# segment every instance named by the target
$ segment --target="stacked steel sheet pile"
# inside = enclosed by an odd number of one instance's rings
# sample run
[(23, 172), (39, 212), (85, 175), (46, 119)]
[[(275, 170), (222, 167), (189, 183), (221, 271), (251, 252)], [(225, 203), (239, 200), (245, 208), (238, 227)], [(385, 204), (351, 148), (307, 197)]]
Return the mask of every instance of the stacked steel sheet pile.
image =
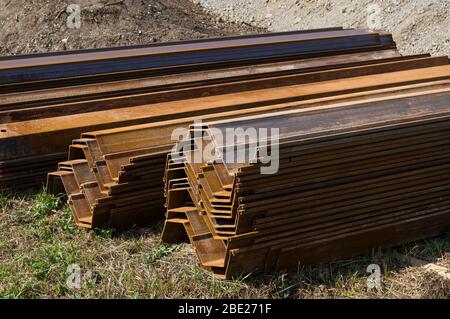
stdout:
[[(438, 88), (393, 96), (370, 98), (365, 101), (339, 103), (235, 119), (209, 122), (191, 126), (190, 137), (181, 142), (168, 159), (165, 177), (165, 185), (167, 212), (163, 240), (172, 243), (189, 238), (203, 267), (210, 269), (218, 278), (227, 278), (243, 273), (284, 269), (295, 269), (299, 264), (310, 264), (353, 256), (373, 247), (390, 246), (441, 233), (450, 226), (450, 140), (450, 87), (448, 83)], [(227, 131), (239, 128), (243, 130), (279, 128), (279, 138), (266, 143), (268, 137), (246, 136), (247, 140), (229, 138)], [(236, 155), (240, 147), (254, 154), (241, 163), (236, 163)], [(279, 170), (268, 173), (260, 169), (267, 168), (268, 158), (270, 166), (279, 159)]]
[[(192, 112), (185, 109), (181, 100), (261, 89), (347, 77), (356, 69), (356, 75), (386, 72), (389, 67), (389, 63), (399, 62), (397, 69), (410, 69), (414, 59), (419, 60), (417, 68), (442, 65), (444, 60), (430, 58), (426, 56), (400, 57), (390, 34), (363, 30), (347, 30), (334, 28), (328, 29), (167, 43), (136, 47), (101, 49), (0, 58), (0, 188), (4, 189), (13, 186), (27, 186), (42, 182), (46, 173), (66, 157), (67, 145), (84, 132), (120, 127), (190, 116)], [(371, 68), (369, 66), (382, 62), (386, 65)]]
[[(78, 225), (89, 228), (107, 225), (120, 229), (135, 223), (145, 223), (162, 217), (164, 200), (162, 179), (164, 174), (165, 158), (172, 148), (178, 136), (177, 129), (186, 128), (195, 120), (217, 120), (234, 119), (250, 115), (266, 114), (286, 110), (300, 110), (308, 107), (334, 105), (341, 103), (352, 103), (403, 96), (407, 94), (421, 94), (447, 88), (450, 82), (450, 65), (351, 77), (359, 73), (352, 69), (348, 78), (236, 93), (184, 100), (181, 104), (186, 113), (174, 114), (178, 119), (163, 121), (157, 121), (181, 103), (179, 101), (158, 104), (155, 115), (155, 122), (145, 124), (85, 133), (70, 146), (69, 161), (61, 162), (57, 172), (49, 174), (48, 189), (56, 194), (64, 190), (69, 196), (69, 202)], [(414, 59), (415, 65), (439, 61), (439, 58)], [(382, 66), (386, 68), (385, 63), (360, 68), (366, 72), (370, 69), (374, 72)], [(388, 63), (389, 69), (404, 68), (403, 62)], [(312, 76), (307, 73), (298, 77)], [(345, 74), (344, 69), (340, 69), (341, 74)], [(331, 74), (336, 71), (326, 71)]]
[[(450, 132), (450, 66), (448, 57), (400, 56), (389, 34), (358, 30), (329, 29), (163, 45), (138, 50), (128, 69), (123, 63), (109, 64), (112, 53), (121, 61), (121, 49), (108, 51), (97, 72), (87, 72), (88, 66), (95, 70), (103, 55), (96, 52), (92, 61), (82, 61), (83, 69), (69, 68), (68, 79), (44, 78), (35, 81), (38, 88), (47, 81), (61, 86), (54, 89), (5, 94), (5, 112), (0, 114), (17, 122), (7, 124), (4, 142), (22, 138), (29, 152), (9, 158), (25, 162), (31, 156), (47, 156), (62, 153), (71, 141), (68, 158), (60, 162), (57, 171), (48, 174), (47, 189), (53, 193), (66, 192), (77, 225), (87, 228), (109, 226), (120, 229), (136, 224), (145, 224), (165, 217), (163, 240), (169, 243), (190, 239), (202, 265), (221, 279), (242, 273), (294, 268), (300, 263), (314, 263), (352, 256), (372, 247), (394, 245), (440, 233), (449, 226), (450, 187), (446, 177), (450, 170), (450, 143), (446, 137)], [(247, 144), (234, 139), (225, 145), (220, 138), (228, 129), (278, 129), (279, 138), (267, 144), (264, 139), (251, 137)], [(254, 156), (237, 163), (227, 160), (237, 147), (243, 147)], [(271, 174), (260, 174), (267, 159), (279, 163), (279, 169)], [(205, 150), (214, 150), (212, 158), (202, 158)], [(110, 81), (93, 86), (92, 80)]]
[(79, 227), (92, 228), (108, 225), (117, 229), (123, 229), (134, 224), (148, 224), (162, 219), (164, 211), (164, 200), (162, 194), (163, 184), (162, 180), (167, 154), (172, 147), (157, 144), (162, 134), (159, 130), (154, 130), (151, 138), (143, 143), (148, 147), (131, 150), (133, 142), (122, 140), (116, 145), (108, 143), (121, 132), (105, 131), (86, 134), (80, 139), (73, 141), (69, 153), (69, 160), (59, 163), (58, 171), (48, 174), (47, 189), (53, 193), (67, 192), (69, 205), (73, 213), (75, 222)]

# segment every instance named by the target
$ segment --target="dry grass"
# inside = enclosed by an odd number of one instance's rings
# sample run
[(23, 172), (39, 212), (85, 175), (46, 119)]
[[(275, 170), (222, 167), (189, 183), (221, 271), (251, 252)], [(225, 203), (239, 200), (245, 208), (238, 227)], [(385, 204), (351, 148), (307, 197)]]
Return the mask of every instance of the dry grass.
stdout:
[[(146, 228), (137, 228), (115, 235), (109, 228), (91, 232), (76, 228), (72, 223), (70, 211), (64, 206), (60, 208), (59, 199), (41, 192), (30, 192), (0, 196), (0, 298), (246, 298), (448, 298), (450, 294), (450, 284), (439, 277), (420, 268), (408, 267), (397, 258), (397, 252), (435, 262), (446, 267), (450, 267), (450, 232), (437, 238), (418, 242), (392, 250), (374, 251), (353, 259), (311, 267), (301, 267), (295, 272), (245, 276), (228, 281), (217, 281), (197, 265), (195, 254), (188, 244), (166, 246), (159, 240), (162, 224)], [(373, 263), (381, 265), (383, 291), (368, 290), (366, 283), (367, 278), (366, 267)], [(80, 266), (82, 278), (80, 289), (72, 289), (67, 286), (67, 269), (72, 263)]]

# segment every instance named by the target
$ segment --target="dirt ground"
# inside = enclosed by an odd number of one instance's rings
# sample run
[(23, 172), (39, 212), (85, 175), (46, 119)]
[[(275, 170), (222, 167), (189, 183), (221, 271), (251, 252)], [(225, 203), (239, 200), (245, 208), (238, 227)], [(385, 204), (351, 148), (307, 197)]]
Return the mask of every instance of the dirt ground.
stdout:
[[(378, 28), (392, 32), (402, 54), (430, 53), (434, 55), (450, 55), (450, 1), (446, 0), (251, 0), (74, 0), (67, 1), (55, 0), (0, 0), (1, 7), (0, 14), (0, 55), (5, 55), (73, 49), (150, 43), (158, 41), (189, 39), (241, 34), (316, 28), (335, 26), (362, 28)], [(66, 9), (69, 3), (78, 3), (81, 8), (81, 29), (69, 29), (66, 24), (68, 16)]]
[[(240, 23), (238, 24), (225, 22), (221, 19), (207, 13), (199, 6), (188, 0), (74, 0), (67, 1), (57, 0), (0, 0), (0, 55), (8, 55), (87, 48), (141, 44), (146, 44), (159, 41), (182, 40), (263, 32), (263, 30)], [(79, 4), (81, 9), (81, 29), (71, 29), (67, 27), (68, 14), (65, 9), (69, 3)]]

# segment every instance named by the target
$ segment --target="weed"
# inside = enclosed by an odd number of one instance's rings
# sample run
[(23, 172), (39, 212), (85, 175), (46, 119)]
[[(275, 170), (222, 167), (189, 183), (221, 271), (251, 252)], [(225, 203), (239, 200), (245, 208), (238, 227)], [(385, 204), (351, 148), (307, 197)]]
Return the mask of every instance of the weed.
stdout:
[(150, 252), (143, 257), (143, 262), (149, 265), (153, 265), (154, 263), (160, 259), (169, 255), (180, 247), (176, 245), (171, 246), (163, 244), (159, 244), (159, 245), (151, 249)]
[(110, 239), (113, 237), (114, 229), (110, 228), (105, 228), (106, 227), (102, 228), (96, 228), (94, 231), (97, 236), (104, 239)]
[(46, 219), (39, 219), (33, 224), (29, 224), (30, 232), (32, 235), (43, 241), (49, 241), (53, 238), (54, 232), (48, 220)]
[(2, 192), (0, 192), (0, 208), (3, 209), (7, 208), (8, 204), (10, 203), (10, 199), (8, 195)]
[(35, 258), (29, 258), (29, 265), (31, 269), (33, 275), (39, 280), (48, 280), (50, 275), (54, 270), (58, 270), (59, 274), (65, 274), (68, 265), (76, 262), (76, 254), (70, 246), (70, 244), (66, 246), (62, 243), (55, 243), (57, 244), (50, 245), (39, 250), (38, 256)]
[(81, 231), (81, 229), (74, 224), (72, 212), (68, 206), (65, 206), (65, 207), (60, 213), (58, 218), (56, 222), (59, 228), (64, 232), (70, 234), (75, 234)]
[(60, 204), (60, 200), (57, 196), (50, 194), (46, 193), (44, 189), (42, 191), (35, 195), (32, 200), (32, 206), (29, 212), (29, 216), (34, 219), (39, 218), (52, 214), (56, 212)]

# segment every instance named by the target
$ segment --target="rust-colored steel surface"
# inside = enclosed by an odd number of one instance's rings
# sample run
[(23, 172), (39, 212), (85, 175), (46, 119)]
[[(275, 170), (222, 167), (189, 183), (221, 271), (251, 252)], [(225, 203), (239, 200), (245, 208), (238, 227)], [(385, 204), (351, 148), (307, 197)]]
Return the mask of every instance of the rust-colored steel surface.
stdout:
[[(450, 187), (446, 174), (450, 169), (450, 145), (447, 138), (450, 131), (450, 89), (414, 94), (370, 102), (313, 107), (271, 114), (211, 122), (191, 126), (191, 138), (180, 143), (177, 151), (169, 155), (165, 173), (166, 217), (163, 241), (173, 243), (189, 239), (196, 251), (201, 265), (210, 270), (219, 278), (229, 278), (243, 273), (264, 272), (297, 268), (299, 264), (310, 264), (350, 257), (377, 246), (391, 246), (438, 234), (446, 230), (450, 224)], [(272, 144), (258, 145), (256, 156), (241, 163), (228, 163), (229, 156), (240, 145), (235, 143), (221, 144), (217, 132), (225, 137), (225, 130), (232, 128), (268, 128), (280, 129), (279, 140)], [(279, 151), (279, 170), (273, 174), (261, 174), (261, 167), (265, 166), (262, 154), (270, 154), (277, 147)], [(202, 154), (210, 144), (205, 144), (201, 136), (214, 145), (214, 156), (200, 162), (194, 162), (195, 155)]]
[(44, 85), (61, 86), (73, 85), (77, 83), (97, 83), (101, 81), (167, 73), (177, 73), (194, 68), (209, 68), (218, 66), (245, 65), (259, 63), (269, 60), (290, 60), (317, 55), (318, 51), (322, 55), (335, 54), (335, 52), (360, 52), (395, 48), (395, 44), (390, 34), (365, 30), (343, 29), (336, 28), (319, 30), (299, 31), (227, 38), (175, 42), (143, 46), (68, 52), (11, 57), (0, 59), (0, 91), (14, 91), (13, 86), (20, 90), (39, 87)]
[[(14, 186), (33, 186), (47, 178), (47, 190), (54, 194), (65, 193), (76, 224), (86, 229), (107, 226), (120, 230), (135, 225), (144, 225), (165, 219), (162, 239), (168, 243), (191, 241), (202, 266), (219, 278), (229, 278), (244, 273), (267, 272), (353, 256), (374, 247), (395, 245), (441, 233), (450, 225), (450, 186), (445, 176), (450, 172), (450, 103), (450, 67), (448, 57), (433, 57), (429, 55), (401, 56), (390, 33), (366, 30), (331, 28), (324, 29), (112, 48), (0, 58), (0, 188), (4, 190)], [(278, 139), (271, 142), (249, 136), (247, 140), (233, 139), (226, 144), (219, 138), (231, 129), (257, 130), (279, 129)], [(252, 155), (238, 162), (229, 162), (238, 148)], [(269, 160), (275, 159), (279, 169), (271, 174), (262, 174)], [(202, 159), (207, 149), (214, 155)]]
[[(171, 90), (184, 88), (199, 87), (209, 84), (216, 84), (254, 79), (296, 74), (302, 72), (308, 72), (358, 66), (381, 62), (392, 62), (400, 60), (409, 60), (427, 58), (427, 55), (403, 57), (395, 50), (383, 50), (330, 56), (325, 57), (304, 59), (286, 62), (276, 62), (267, 64), (238, 67), (230, 67), (226, 69), (215, 69), (177, 74), (173, 74), (113, 82), (80, 85), (62, 88), (53, 88), (23, 92), (16, 92), (2, 95), (0, 102), (0, 108), (2, 112), (13, 110), (23, 110), (31, 107), (56, 105), (76, 101), (85, 102), (90, 100)], [(116, 106), (109, 105), (108, 109), (130, 105), (123, 100)], [(84, 112), (90, 112), (89, 108), (78, 110)]]
[[(199, 119), (207, 120), (232, 119), (252, 115), (265, 114), (282, 110), (292, 110), (327, 107), (338, 107), (342, 105), (354, 105), (365, 102), (388, 100), (405, 96), (419, 96), (447, 90), (450, 86), (450, 80), (429, 82), (348, 94), (337, 95), (330, 97), (311, 99), (305, 101), (271, 105), (180, 119), (87, 133), (83, 134), (81, 139), (74, 140), (69, 152), (69, 160), (83, 160), (93, 174), (89, 182), (89, 193), (83, 189), (83, 184), (77, 184), (76, 197), (80, 206), (71, 203), (73, 211), (76, 216), (89, 216), (93, 221), (77, 224), (89, 228), (108, 225), (117, 228), (124, 228), (136, 222), (135, 213), (144, 216), (149, 220), (141, 218), (140, 222), (146, 223), (150, 220), (155, 220), (161, 217), (164, 199), (162, 189), (162, 178), (164, 170), (166, 157), (173, 147), (172, 132), (178, 128), (188, 128), (190, 123)], [(121, 210), (121, 220), (115, 217), (113, 208), (115, 200), (118, 196), (127, 196), (133, 199), (133, 204), (142, 203), (143, 212), (138, 211), (135, 206), (130, 205)], [(59, 171), (49, 175), (48, 184), (48, 189), (54, 189), (55, 180), (61, 173), (61, 166)], [(100, 204), (108, 202), (111, 204), (108, 209), (109, 218), (99, 217), (104, 215), (104, 210), (95, 207), (105, 208)], [(62, 181), (71, 202), (72, 193)], [(71, 170), (72, 175), (82, 174), (75, 169)], [(91, 202), (91, 206), (83, 203), (83, 195), (86, 202)], [(144, 204), (150, 201), (155, 202), (150, 206)], [(66, 179), (73, 178), (66, 175)], [(61, 185), (59, 181), (55, 184)]]
[[(354, 93), (363, 91), (424, 82), (439, 81), (449, 79), (450, 66), (445, 65), (434, 67), (403, 71), (353, 77), (341, 80), (334, 80), (248, 91), (182, 100), (141, 105), (113, 110), (109, 110), (22, 121), (3, 124), (0, 139), (2, 147), (1, 161), (2, 173), (7, 173), (11, 163), (19, 159), (25, 162), (29, 159), (51, 154), (60, 154), (66, 150), (71, 140), (79, 137), (82, 132), (133, 125), (177, 118), (185, 118), (242, 109), (248, 109), (263, 106), (286, 103), (336, 95), (344, 93)], [(130, 147), (140, 142), (138, 136), (129, 140)], [(9, 182), (16, 183), (13, 173)], [(7, 182), (4, 176), (1, 182)]]
[[(137, 47), (102, 49), (0, 58), (0, 188), (7, 189), (13, 186), (32, 186), (42, 182), (47, 172), (64, 159), (68, 144), (85, 132), (226, 111), (237, 107), (248, 108), (264, 103), (269, 98), (257, 98), (258, 90), (270, 90), (321, 81), (404, 70), (443, 66), (449, 63), (444, 57), (432, 58), (426, 55), (406, 57), (400, 56), (390, 35), (382, 32), (336, 28), (206, 40), (177, 42)], [(229, 98), (237, 102), (241, 98), (236, 94), (245, 93), (242, 105), (226, 106), (223, 102)], [(202, 107), (203, 101), (214, 108)], [(287, 96), (279, 102), (296, 98)], [(182, 54), (184, 58), (174, 58), (178, 54)], [(188, 101), (186, 106), (180, 101)], [(121, 69), (126, 64), (127, 70)]]

